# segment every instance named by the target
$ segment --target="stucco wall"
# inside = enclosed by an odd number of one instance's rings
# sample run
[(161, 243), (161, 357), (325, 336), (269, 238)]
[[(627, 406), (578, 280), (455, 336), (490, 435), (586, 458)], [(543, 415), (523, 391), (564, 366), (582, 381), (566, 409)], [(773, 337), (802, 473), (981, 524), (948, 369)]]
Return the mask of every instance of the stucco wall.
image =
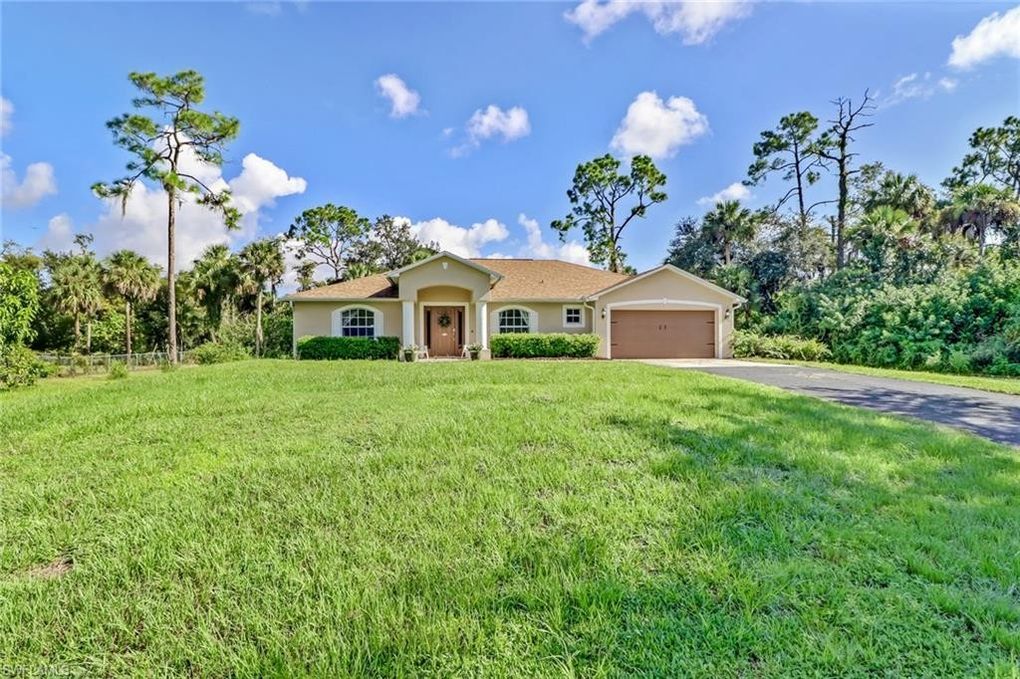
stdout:
[(488, 293), (490, 286), (490, 278), (487, 274), (448, 257), (442, 257), (400, 274), (398, 281), (400, 299), (415, 300), (420, 288), (449, 287), (467, 289), (471, 294), (471, 299), (477, 300)]
[[(603, 338), (597, 356), (607, 358), (609, 351), (605, 340), (607, 336), (608, 318), (602, 318), (608, 306), (638, 310), (646, 309), (693, 310), (715, 309), (718, 305), (716, 322), (719, 327), (719, 344), (721, 357), (728, 358), (732, 356), (733, 314), (726, 318), (726, 311), (734, 302), (726, 295), (669, 270), (662, 270), (643, 279), (632, 283), (599, 298), (595, 303), (595, 331)], [(669, 303), (662, 302), (670, 299)]]
[(381, 336), (401, 337), (402, 329), (401, 307), (399, 301), (388, 302), (339, 302), (293, 301), (294, 335), (295, 340), (307, 336), (332, 336), (332, 315), (334, 311), (353, 306), (359, 306), (371, 308), (382, 315), (382, 323)]
[(418, 289), (417, 294), (418, 301), (431, 303), (444, 302), (457, 302), (459, 303), (471, 301), (471, 290), (463, 288), (448, 286), (434, 286), (432, 287), (423, 287)]
[(560, 332), (571, 333), (578, 333), (591, 332), (592, 313), (590, 308), (585, 308), (580, 303), (568, 305), (582, 308), (584, 324), (581, 328), (576, 326), (565, 327), (563, 321), (563, 303), (505, 302), (488, 304), (490, 334), (497, 334), (499, 330), (498, 315), (500, 310), (510, 308), (520, 308), (529, 310), (536, 317), (532, 320), (533, 332), (544, 333)]

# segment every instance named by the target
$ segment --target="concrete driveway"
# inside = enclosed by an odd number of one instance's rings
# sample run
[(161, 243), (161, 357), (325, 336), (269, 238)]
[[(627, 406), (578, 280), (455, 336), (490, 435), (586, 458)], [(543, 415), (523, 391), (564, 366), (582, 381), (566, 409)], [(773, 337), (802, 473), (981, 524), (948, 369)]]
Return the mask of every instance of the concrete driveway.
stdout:
[(661, 360), (644, 361), (650, 364), (668, 367), (690, 369), (782, 388), (791, 391), (864, 408), (922, 419), (965, 430), (994, 441), (1020, 447), (1020, 396), (1010, 395), (952, 386), (854, 374), (824, 369), (734, 360)]

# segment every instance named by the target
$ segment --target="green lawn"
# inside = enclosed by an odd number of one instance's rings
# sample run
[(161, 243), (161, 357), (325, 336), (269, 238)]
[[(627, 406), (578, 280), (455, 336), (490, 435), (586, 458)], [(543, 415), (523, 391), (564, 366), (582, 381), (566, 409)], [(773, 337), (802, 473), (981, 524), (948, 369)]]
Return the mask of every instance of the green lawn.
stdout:
[(747, 360), (789, 364), (829, 369), (850, 373), (941, 384), (1016, 395), (1020, 395), (1020, 379), (1016, 378), (961, 375), (920, 371), (912, 371), (823, 362), (787, 360), (773, 360), (754, 358)]
[(502, 676), (702, 675), (1018, 675), (1020, 645), (1020, 460), (1016, 452), (973, 437), (694, 372), (610, 362), (306, 363), (250, 362), (131, 376), (128, 380), (51, 380), (32, 390), (0, 395), (0, 673), (67, 670), (97, 674)]

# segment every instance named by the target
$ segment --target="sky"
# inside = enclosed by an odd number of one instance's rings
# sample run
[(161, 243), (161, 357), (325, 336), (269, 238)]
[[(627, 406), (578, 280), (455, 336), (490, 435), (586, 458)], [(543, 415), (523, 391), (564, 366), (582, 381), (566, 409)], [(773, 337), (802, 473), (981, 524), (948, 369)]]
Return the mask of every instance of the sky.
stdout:
[[(741, 187), (757, 137), (785, 114), (806, 109), (826, 121), (838, 96), (859, 98), (867, 87), (876, 98), (875, 124), (858, 135), (859, 162), (877, 161), (937, 185), (966, 152), (969, 133), (1020, 112), (1020, 5), (974, 2), (627, 2), (586, 0), (572, 3), (327, 3), (323, 2), (105, 3), (0, 2), (0, 237), (38, 248), (68, 248), (74, 233), (91, 232), (100, 255), (126, 246), (165, 263), (166, 196), (156, 187), (139, 187), (123, 209), (92, 196), (90, 185), (122, 177), (128, 156), (113, 144), (104, 122), (131, 109), (130, 72), (196, 70), (206, 76), (206, 107), (239, 117), (242, 127), (222, 169), (200, 168), (206, 178), (230, 189), (243, 214), (241, 230), (228, 233), (215, 216), (193, 205), (184, 205), (178, 225), (178, 259), (186, 264), (213, 242), (239, 247), (256, 237), (278, 235), (305, 209), (328, 202), (350, 206), (370, 218), (385, 214), (407, 219), (419, 236), (463, 256), (549, 257), (585, 261), (580, 232), (562, 242), (548, 225), (570, 211), (566, 195), (576, 164), (610, 152), (626, 163), (635, 153), (649, 154), (666, 174), (668, 200), (628, 229), (622, 244), (638, 271), (661, 263), (676, 220), (703, 213), (720, 197), (740, 198), (751, 207), (764, 206), (785, 192), (777, 179), (752, 188)], [(813, 201), (831, 197), (831, 182), (814, 187)]]

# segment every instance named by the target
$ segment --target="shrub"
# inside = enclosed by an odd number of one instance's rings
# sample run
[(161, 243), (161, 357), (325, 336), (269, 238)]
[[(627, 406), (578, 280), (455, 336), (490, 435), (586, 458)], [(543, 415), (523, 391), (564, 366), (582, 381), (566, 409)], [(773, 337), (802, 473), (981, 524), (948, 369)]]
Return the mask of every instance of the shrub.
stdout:
[(0, 348), (0, 391), (33, 385), (38, 378), (46, 376), (49, 372), (48, 366), (36, 357), (35, 353), (20, 344), (15, 344)]
[(312, 336), (299, 339), (298, 344), (298, 358), (304, 360), (362, 360), (366, 359), (383, 360), (395, 360), (400, 350), (400, 340), (394, 337), (364, 338)]
[(600, 339), (594, 334), (548, 333), (527, 334), (523, 333), (505, 333), (493, 335), (490, 339), (490, 351), (493, 358), (592, 358), (596, 353)]
[(969, 373), (972, 369), (971, 360), (970, 356), (966, 351), (959, 349), (954, 349), (949, 355), (947, 365), (950, 372), (962, 374)]
[(772, 334), (791, 334), (824, 342), (832, 350), (832, 358), (838, 362), (906, 369), (921, 369), (1006, 375), (1020, 372), (1020, 265), (1004, 258), (989, 257), (975, 268), (943, 270), (895, 284), (852, 265), (822, 280), (795, 286), (780, 294), (778, 312), (764, 327)]
[(205, 365), (243, 360), (252, 357), (249, 349), (239, 344), (206, 342), (190, 351), (190, 355), (198, 364)]
[(811, 339), (805, 339), (789, 335), (761, 335), (744, 331), (739, 331), (734, 334), (733, 347), (734, 356), (739, 358), (748, 357), (757, 357), (790, 360), (821, 361), (830, 357), (831, 353), (827, 347), (819, 341)]
[(111, 380), (126, 379), (129, 375), (128, 369), (124, 361), (114, 361), (110, 365), (107, 377)]

